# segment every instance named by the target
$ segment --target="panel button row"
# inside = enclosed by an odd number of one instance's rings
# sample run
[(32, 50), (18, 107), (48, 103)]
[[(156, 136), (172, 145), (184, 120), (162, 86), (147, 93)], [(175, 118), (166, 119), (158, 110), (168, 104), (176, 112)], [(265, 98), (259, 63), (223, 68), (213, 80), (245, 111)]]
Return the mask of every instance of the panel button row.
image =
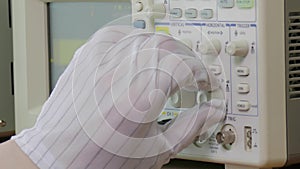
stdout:
[(191, 8), (187, 9), (185, 11), (185, 17), (188, 18), (196, 18), (197, 16), (197, 9)]
[[(249, 68), (247, 67), (241, 66), (236, 68), (236, 72), (238, 76), (249, 76), (250, 72)], [(222, 73), (222, 67), (219, 65), (210, 65), (209, 67), (210, 71), (216, 75), (218, 75)]]
[(213, 18), (213, 10), (211, 9), (202, 9), (204, 10), (200, 10), (200, 17), (203, 19), (209, 19)]
[[(213, 18), (213, 10), (211, 9), (203, 9), (199, 11), (200, 18), (205, 19), (209, 19)], [(198, 10), (194, 8), (189, 8), (185, 10), (185, 14), (184, 12), (186, 18), (188, 18), (192, 19), (197, 18), (198, 14)], [(183, 12), (181, 8), (174, 8), (170, 10), (170, 15), (171, 13), (172, 18), (181, 18), (183, 16)]]
[(181, 18), (182, 16), (182, 9), (178, 8), (173, 8), (172, 10), (171, 8), (170, 15), (174, 18)]
[[(254, 7), (254, 0), (237, 0), (236, 3), (237, 7), (241, 9), (250, 9)], [(220, 8), (233, 8), (235, 5), (234, 0), (218, 0), (218, 4)]]

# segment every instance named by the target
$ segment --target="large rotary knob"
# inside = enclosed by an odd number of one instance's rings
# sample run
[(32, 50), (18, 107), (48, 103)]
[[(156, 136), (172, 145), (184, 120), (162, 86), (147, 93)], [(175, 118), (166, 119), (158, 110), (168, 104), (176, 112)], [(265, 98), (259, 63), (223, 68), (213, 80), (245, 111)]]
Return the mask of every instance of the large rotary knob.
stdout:
[(244, 57), (248, 55), (249, 49), (249, 45), (247, 41), (245, 40), (238, 40), (236, 41), (232, 41), (227, 44), (226, 49), (226, 53), (232, 56), (239, 56)]
[(204, 55), (216, 55), (216, 56), (220, 54), (221, 48), (222, 48), (221, 43), (218, 39), (212, 39), (210, 40), (209, 40), (200, 44), (199, 48), (199, 52)]

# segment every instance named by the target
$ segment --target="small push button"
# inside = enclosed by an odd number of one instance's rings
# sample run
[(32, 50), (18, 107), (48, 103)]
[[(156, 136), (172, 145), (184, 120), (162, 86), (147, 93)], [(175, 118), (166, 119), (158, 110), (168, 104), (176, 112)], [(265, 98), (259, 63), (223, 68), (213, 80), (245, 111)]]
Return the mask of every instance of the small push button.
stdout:
[(186, 9), (185, 12), (185, 17), (188, 18), (196, 18), (197, 16), (197, 10), (193, 8), (188, 8), (190, 9)]
[(136, 20), (136, 22), (135, 20), (133, 24), (135, 28), (139, 28), (144, 29), (146, 28), (146, 22), (143, 20)]
[(248, 76), (250, 72), (249, 68), (244, 66), (240, 66), (236, 68), (236, 72), (238, 76)]
[(218, 4), (220, 8), (233, 8), (234, 6), (234, 0), (218, 0)]
[(236, 1), (238, 8), (245, 9), (250, 9), (254, 7), (254, 0), (238, 0)]
[(171, 17), (174, 18), (181, 18), (182, 16), (182, 9), (178, 8), (174, 8), (170, 10)]
[(200, 17), (203, 19), (209, 19), (213, 18), (213, 10), (211, 9), (204, 9), (200, 11)]
[(238, 101), (237, 104), (237, 109), (240, 111), (248, 111), (250, 108), (250, 103), (247, 101)]
[(242, 84), (238, 84), (237, 89), (238, 93), (242, 94), (246, 94), (249, 93), (250, 89), (249, 85), (245, 83), (240, 83)]

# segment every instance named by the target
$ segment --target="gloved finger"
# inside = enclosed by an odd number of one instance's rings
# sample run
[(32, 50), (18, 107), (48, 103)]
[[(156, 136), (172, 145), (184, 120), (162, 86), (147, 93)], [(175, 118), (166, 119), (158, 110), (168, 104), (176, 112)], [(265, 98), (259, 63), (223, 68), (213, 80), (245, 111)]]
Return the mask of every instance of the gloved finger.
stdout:
[[(171, 37), (160, 34), (151, 34), (136, 32), (134, 30), (134, 33), (130, 34), (122, 41), (117, 44), (118, 46), (107, 53), (107, 58), (117, 58), (108, 65), (109, 69), (119, 67), (117, 72), (120, 78), (130, 77), (126, 79), (127, 83), (133, 79), (137, 82), (136, 76), (141, 76), (139, 79), (140, 83), (133, 88), (144, 88), (144, 85), (148, 78), (153, 77), (152, 81), (156, 83), (155, 89), (161, 89), (164, 93), (168, 94), (169, 88), (171, 86), (172, 90), (177, 88), (186, 87), (195, 90), (200, 88), (202, 90), (210, 90), (218, 87), (218, 84), (213, 75), (208, 72), (207, 69), (200, 59), (198, 55), (181, 42)], [(125, 45), (127, 47), (120, 50), (115, 50)]]
[[(155, 66), (156, 62), (158, 62), (157, 66), (159, 71), (162, 75), (168, 74), (172, 79), (178, 83), (179, 87), (182, 87), (182, 85), (186, 88), (192, 90), (199, 90), (199, 88), (202, 90), (214, 90), (219, 87), (219, 83), (213, 74), (207, 69), (205, 64), (201, 60), (200, 56), (182, 42), (170, 36), (162, 34), (151, 34), (151, 39), (140, 49), (143, 58), (145, 49), (157, 49), (156, 52), (152, 51), (153, 55), (152, 56), (154, 65), (150, 63), (147, 65)], [(197, 85), (194, 84), (197, 83)]]
[[(170, 77), (171, 94), (175, 93), (179, 89), (191, 90), (195, 91), (200, 90), (210, 91), (219, 88), (219, 83), (215, 76), (210, 72), (202, 62), (196, 55), (196, 54), (192, 56), (184, 55), (173, 54), (163, 58), (160, 63), (159, 68), (168, 74), (171, 78)], [(161, 81), (168, 78), (162, 76)]]
[(198, 105), (178, 115), (178, 116), (173, 122), (169, 124), (168, 128), (164, 132), (164, 134), (169, 143), (169, 144), (173, 146), (173, 155), (175, 155), (183, 149), (192, 143), (199, 134), (210, 128), (212, 126), (224, 120), (225, 115), (224, 106), (224, 102), (219, 100), (211, 100), (210, 102), (206, 102), (200, 105)]

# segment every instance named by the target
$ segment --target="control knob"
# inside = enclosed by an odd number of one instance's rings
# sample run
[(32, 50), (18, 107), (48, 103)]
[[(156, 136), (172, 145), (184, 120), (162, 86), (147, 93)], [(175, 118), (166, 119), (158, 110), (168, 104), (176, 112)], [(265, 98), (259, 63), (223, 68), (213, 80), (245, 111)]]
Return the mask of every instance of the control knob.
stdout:
[(201, 43), (199, 47), (199, 52), (204, 55), (215, 55), (215, 56), (219, 55), (222, 47), (221, 46), (221, 42), (217, 39), (212, 39), (205, 42)]
[(136, 2), (135, 7), (137, 12), (139, 12), (143, 10), (143, 3), (141, 2)]
[(232, 41), (227, 44), (226, 49), (226, 53), (232, 56), (240, 56), (244, 57), (247, 56), (247, 55), (249, 51), (249, 45), (247, 41), (245, 40), (239, 40), (235, 41)]

